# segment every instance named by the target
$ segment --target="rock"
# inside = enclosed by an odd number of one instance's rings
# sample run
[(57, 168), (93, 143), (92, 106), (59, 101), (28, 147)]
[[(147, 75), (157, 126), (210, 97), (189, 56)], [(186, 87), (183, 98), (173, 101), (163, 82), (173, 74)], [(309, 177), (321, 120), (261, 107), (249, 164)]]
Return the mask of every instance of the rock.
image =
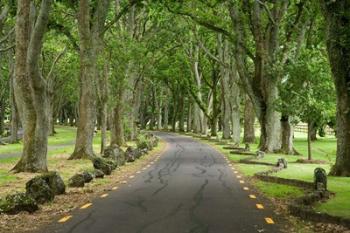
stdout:
[(143, 155), (148, 154), (148, 150), (149, 149), (145, 148), (140, 150)]
[(84, 171), (82, 174), (83, 178), (84, 178), (84, 182), (86, 183), (90, 183), (93, 179), (93, 175), (89, 172), (88, 171)]
[(97, 169), (96, 168), (94, 172), (95, 178), (104, 178), (104, 174), (101, 170)]
[(322, 168), (319, 167), (314, 170), (314, 186), (315, 190), (322, 191), (326, 191), (327, 189), (327, 175), (326, 171)]
[(65, 189), (66, 187), (63, 180), (59, 174), (58, 172), (52, 171), (54, 172), (49, 172), (42, 175), (40, 177), (46, 181), (52, 190), (55, 195), (60, 195), (65, 193)]
[(128, 147), (125, 152), (126, 161), (129, 162), (134, 162), (136, 159), (134, 152), (133, 154), (133, 149), (132, 147)]
[(285, 170), (288, 166), (288, 163), (286, 159), (284, 158), (279, 158), (276, 165), (278, 167), (285, 168)]
[(18, 193), (16, 194), (9, 195), (4, 199), (0, 200), (0, 213), (13, 214), (17, 214), (22, 211), (26, 211), (30, 213), (32, 213), (39, 209), (37, 202), (30, 196), (25, 193)]
[(46, 202), (52, 201), (54, 198), (55, 194), (52, 188), (51, 188), (46, 180), (40, 176), (37, 176), (30, 180), (26, 183), (26, 194), (34, 199), (37, 203), (42, 204)]
[(131, 147), (128, 147), (125, 153), (126, 159), (129, 162), (133, 162), (137, 159), (141, 157), (143, 153), (142, 152), (139, 148), (135, 148), (135, 149)]
[(71, 187), (84, 187), (85, 182), (84, 175), (82, 174), (76, 174), (70, 178), (68, 182), (68, 186)]
[(256, 152), (256, 156), (259, 160), (260, 159), (264, 158), (265, 154), (266, 153), (262, 151), (258, 151)]
[(100, 170), (106, 175), (110, 175), (113, 169), (113, 167), (109, 161), (105, 159), (97, 157), (93, 159), (93, 165), (95, 169), (99, 169)]
[(125, 154), (123, 150), (117, 145), (112, 145), (110, 146), (104, 150), (104, 152), (102, 156), (104, 158), (110, 159), (118, 162), (117, 166), (121, 166), (125, 164)]

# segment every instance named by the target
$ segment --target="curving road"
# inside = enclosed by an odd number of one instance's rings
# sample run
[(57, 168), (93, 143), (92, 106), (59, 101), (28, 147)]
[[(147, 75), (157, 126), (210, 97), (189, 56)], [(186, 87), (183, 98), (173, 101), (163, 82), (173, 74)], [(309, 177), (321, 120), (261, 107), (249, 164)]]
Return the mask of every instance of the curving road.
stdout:
[(273, 213), (265, 205), (263, 209), (259, 209), (255, 206), (262, 200), (249, 198), (250, 192), (243, 190), (244, 184), (240, 183), (233, 171), (221, 154), (210, 147), (187, 137), (164, 133), (157, 134), (169, 143), (167, 149), (163, 154), (160, 159), (129, 181), (128, 185), (120, 186), (118, 190), (110, 192), (108, 197), (95, 200), (90, 208), (83, 210), (77, 210), (72, 213), (73, 218), (64, 223), (57, 223), (39, 232), (76, 233), (224, 233), (263, 232), (274, 233), (279, 231), (276, 224), (267, 224), (265, 218), (269, 217), (273, 219)]

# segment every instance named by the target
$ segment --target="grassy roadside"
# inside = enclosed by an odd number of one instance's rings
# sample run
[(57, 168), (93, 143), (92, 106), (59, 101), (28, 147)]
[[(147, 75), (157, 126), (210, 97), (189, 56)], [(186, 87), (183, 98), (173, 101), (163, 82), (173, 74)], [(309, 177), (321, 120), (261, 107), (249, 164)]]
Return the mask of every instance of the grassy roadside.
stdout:
[[(103, 179), (94, 179), (91, 183), (87, 183), (84, 188), (71, 188), (67, 187), (66, 194), (55, 197), (54, 201), (40, 206), (40, 210), (32, 214), (22, 212), (17, 215), (0, 215), (0, 232), (19, 233), (30, 232), (46, 225), (66, 213), (82, 205), (92, 201), (99, 195), (105, 192), (111, 191), (113, 187), (117, 187), (126, 184), (128, 179), (137, 171), (144, 167), (166, 148), (166, 143), (161, 140), (156, 148), (150, 151), (148, 155), (144, 156), (132, 163), (128, 163), (124, 166), (118, 168), (109, 176), (107, 176)], [(58, 171), (66, 183), (73, 174), (86, 170), (92, 170), (93, 168), (91, 161), (85, 160), (67, 160), (75, 147), (72, 145), (66, 145), (61, 148), (49, 151), (48, 160), (48, 166), (51, 171)], [(26, 182), (37, 174), (24, 173), (14, 174), (8, 172), (14, 165), (19, 158), (0, 159), (0, 198), (10, 193), (24, 191)], [(56, 136), (50, 137), (50, 144), (61, 145), (61, 143), (74, 142), (75, 133), (71, 127), (58, 127)], [(97, 134), (94, 141), (94, 148), (97, 153), (100, 149), (100, 144), (99, 134)], [(128, 142), (127, 145), (134, 145), (134, 142)], [(21, 148), (19, 146), (18, 150), (13, 152), (20, 152)]]
[[(295, 148), (303, 155), (299, 156), (295, 156), (279, 154), (266, 154), (265, 158), (258, 160), (266, 162), (276, 163), (278, 158), (285, 158), (288, 162), (288, 168), (280, 172), (273, 174), (276, 176), (286, 178), (303, 180), (313, 182), (313, 172), (316, 167), (322, 167), (328, 172), (335, 160), (336, 148), (336, 141), (334, 137), (322, 138), (312, 144), (313, 159), (317, 160), (321, 160), (325, 162), (325, 164), (306, 164), (296, 163), (296, 159), (306, 158), (307, 152), (307, 148), (306, 135), (297, 132), (295, 142)], [(344, 177), (328, 177), (328, 189), (336, 194), (335, 197), (324, 203), (319, 203), (314, 207), (316, 211), (330, 214), (331, 215), (350, 218), (350, 178)], [(302, 196), (304, 192), (302, 189), (286, 185), (282, 185), (265, 182), (252, 179), (252, 184), (267, 197), (271, 199), (286, 200), (297, 197)], [(227, 156), (231, 161), (236, 163), (238, 169), (246, 177), (251, 178), (256, 172), (269, 170), (270, 166), (245, 164), (238, 163), (240, 159), (247, 158), (247, 156), (234, 154), (230, 154), (230, 150), (224, 149), (225, 146), (211, 141), (200, 139), (203, 142), (209, 144), (216, 149)], [(256, 143), (251, 146), (251, 151), (256, 151), (258, 146)]]

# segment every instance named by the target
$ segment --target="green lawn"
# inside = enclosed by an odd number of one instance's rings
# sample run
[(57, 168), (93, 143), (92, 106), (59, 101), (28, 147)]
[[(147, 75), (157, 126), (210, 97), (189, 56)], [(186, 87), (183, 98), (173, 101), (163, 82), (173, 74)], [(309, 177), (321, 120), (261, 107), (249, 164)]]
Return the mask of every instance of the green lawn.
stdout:
[[(265, 158), (258, 160), (266, 162), (276, 163), (279, 158), (284, 157), (288, 162), (288, 168), (278, 173), (272, 174), (278, 177), (296, 179), (312, 182), (314, 169), (317, 167), (322, 167), (328, 172), (335, 161), (336, 155), (336, 141), (335, 137), (329, 136), (322, 138), (318, 138), (318, 140), (312, 143), (312, 152), (314, 160), (322, 160), (326, 162), (326, 164), (302, 164), (294, 162), (298, 159), (302, 158), (307, 159), (307, 147), (306, 134), (302, 133), (295, 133), (294, 145), (298, 152), (303, 155), (298, 156), (278, 154), (267, 154)], [(350, 218), (350, 178), (338, 177), (328, 177), (328, 189), (336, 194), (335, 197), (324, 203), (320, 203), (315, 206), (316, 211), (328, 213), (328, 214)], [(266, 182), (258, 181), (253, 183), (259, 190), (269, 197), (285, 199), (284, 198), (301, 196), (303, 192), (301, 189), (285, 185), (274, 184)], [(271, 167), (262, 165), (240, 164), (236, 164), (243, 175), (250, 177), (253, 176), (256, 172), (268, 170)], [(238, 162), (240, 159), (247, 158), (247, 156), (234, 154), (230, 154), (228, 150), (223, 149), (224, 145), (217, 145), (215, 142), (208, 142), (212, 145), (220, 151), (227, 155), (231, 161)], [(250, 146), (252, 151), (256, 151), (258, 147), (258, 144), (254, 144)], [(202, 141), (207, 143), (208, 141)]]

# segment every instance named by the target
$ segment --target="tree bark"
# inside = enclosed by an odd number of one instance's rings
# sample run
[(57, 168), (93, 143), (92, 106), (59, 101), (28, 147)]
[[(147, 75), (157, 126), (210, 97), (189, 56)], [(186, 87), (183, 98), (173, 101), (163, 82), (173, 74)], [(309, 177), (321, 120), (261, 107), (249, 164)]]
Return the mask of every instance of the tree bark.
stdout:
[(312, 153), (311, 146), (312, 140), (311, 135), (312, 131), (311, 122), (308, 122), (308, 138), (307, 136), (308, 140), (307, 139), (308, 143), (308, 160), (312, 160)]
[(123, 104), (121, 101), (123, 100), (124, 90), (123, 85), (120, 84), (118, 87), (118, 97), (116, 101), (116, 104), (113, 110), (113, 120), (111, 132), (111, 145), (117, 145), (121, 146), (125, 144), (124, 132), (123, 119)]
[(41, 76), (38, 63), (42, 48), (44, 36), (49, 18), (49, 13), (52, 1), (50, 0), (42, 0), (38, 17), (36, 18), (34, 26), (29, 24), (34, 23), (34, 13), (31, 9), (31, 2), (27, 0), (18, 0), (16, 23), (16, 43), (15, 76), (14, 88), (16, 101), (24, 130), (23, 141), (23, 148), (22, 157), (12, 170), (16, 172), (43, 172), (47, 171), (47, 149), (48, 135), (47, 90), (47, 85), (45, 81)]
[(96, 156), (93, 150), (93, 140), (96, 117), (96, 106), (97, 108), (96, 99), (97, 99), (96, 92), (97, 90), (96, 85), (98, 72), (97, 71), (97, 65), (98, 55), (101, 50), (101, 44), (103, 37), (103, 33), (105, 21), (107, 14), (110, 0), (104, 0), (98, 1), (93, 17), (91, 17), (90, 0), (80, 0), (79, 3), (78, 24), (78, 28), (80, 39), (80, 72), (79, 79), (80, 89), (79, 112), (79, 116), (76, 140), (74, 152), (69, 159), (90, 159)]
[(328, 37), (327, 42), (328, 54), (336, 89), (337, 99), (337, 155), (336, 162), (331, 171), (331, 175), (342, 176), (350, 176), (350, 97), (350, 74), (349, 70), (350, 64), (350, 29), (349, 31), (350, 16), (348, 12), (350, 12), (350, 1), (328, 1), (322, 0), (321, 2), (325, 18), (328, 25)]
[(254, 125), (255, 123), (255, 119), (254, 108), (252, 103), (248, 96), (247, 98), (246, 96), (244, 112), (244, 133), (243, 142), (246, 144), (251, 144), (255, 143), (255, 129)]
[(179, 118), (179, 130), (180, 132), (184, 132), (185, 130), (185, 124), (184, 126), (185, 120), (185, 110), (184, 99), (184, 95), (181, 93), (179, 96), (178, 104)]

